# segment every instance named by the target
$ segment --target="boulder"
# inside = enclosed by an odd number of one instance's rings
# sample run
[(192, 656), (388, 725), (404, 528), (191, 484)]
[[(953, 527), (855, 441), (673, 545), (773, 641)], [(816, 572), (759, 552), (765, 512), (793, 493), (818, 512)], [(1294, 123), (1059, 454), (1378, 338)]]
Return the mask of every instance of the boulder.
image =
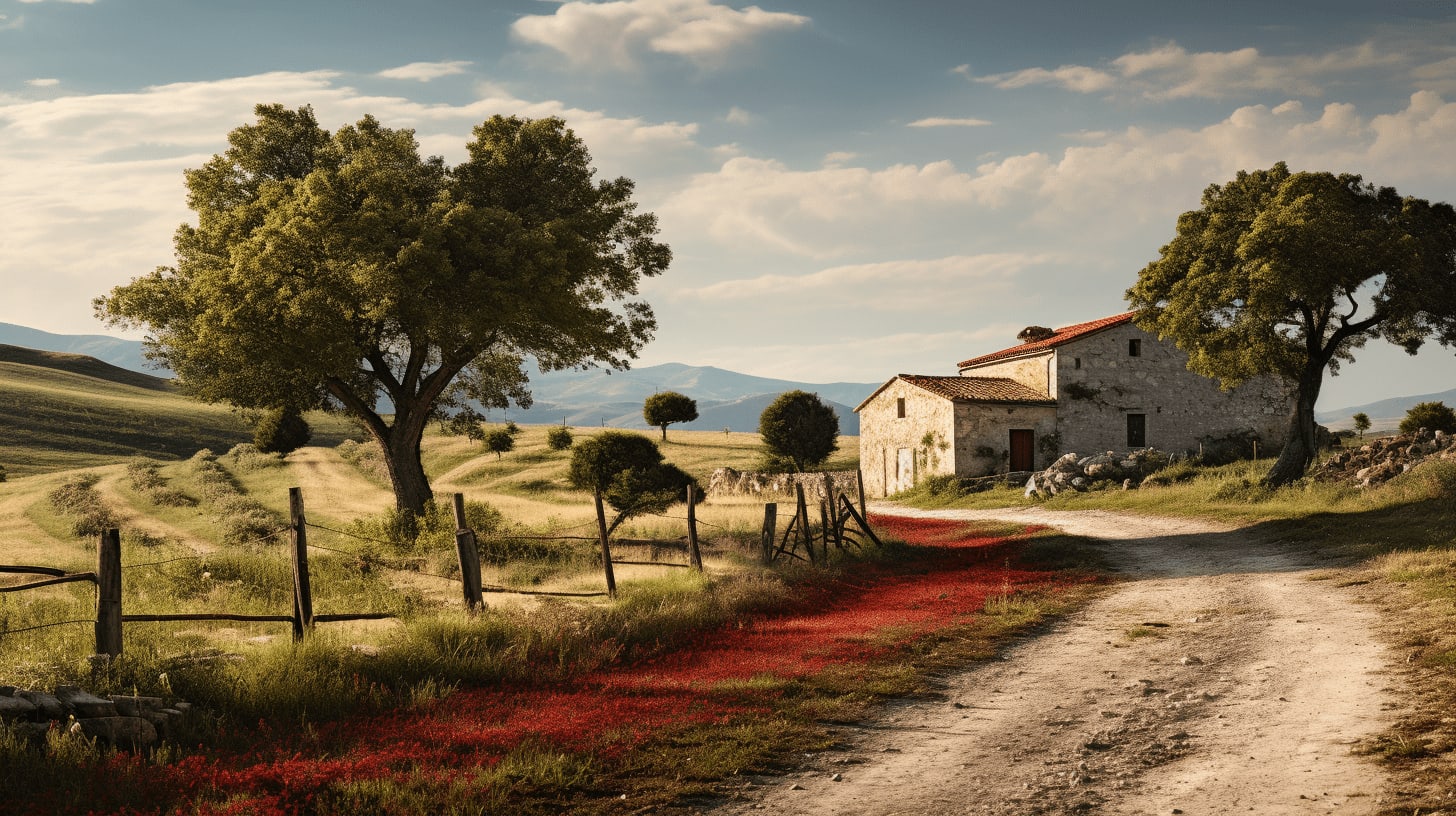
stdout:
[(140, 717), (110, 716), (81, 719), (77, 721), (84, 735), (116, 747), (138, 749), (149, 747), (157, 742), (158, 736), (155, 726), (146, 719)]

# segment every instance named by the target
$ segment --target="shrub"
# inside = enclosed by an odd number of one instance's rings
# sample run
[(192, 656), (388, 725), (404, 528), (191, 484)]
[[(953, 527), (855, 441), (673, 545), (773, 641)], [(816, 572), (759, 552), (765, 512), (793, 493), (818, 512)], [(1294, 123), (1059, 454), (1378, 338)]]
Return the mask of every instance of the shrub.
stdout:
[(183, 507), (194, 506), (198, 503), (195, 498), (181, 490), (169, 486), (166, 478), (161, 475), (159, 462), (145, 458), (138, 458), (127, 464), (127, 473), (132, 487), (156, 505), (172, 507)]
[(1203, 465), (1218, 466), (1252, 458), (1255, 444), (1261, 441), (1259, 435), (1251, 429), (1245, 429), (1218, 436), (1205, 436), (1200, 438), (1201, 455), (1200, 460)]
[(306, 445), (311, 438), (311, 429), (298, 410), (291, 408), (277, 408), (265, 412), (256, 425), (254, 431), (254, 444), (261, 452), (286, 454)]
[(373, 481), (386, 485), (391, 482), (381, 447), (373, 440), (361, 442), (347, 438), (336, 447), (336, 452), (347, 462)]
[(95, 488), (101, 477), (94, 472), (82, 472), (54, 489), (47, 497), (53, 509), (71, 518), (73, 534), (80, 537), (97, 535), (107, 529), (116, 528), (120, 525), (115, 514), (105, 503)]
[(508, 428), (490, 430), (485, 436), (485, 444), (488, 449), (497, 454), (498, 460), (506, 452), (513, 450), (515, 445), (515, 438)]
[(1422, 428), (1432, 431), (1441, 431), (1445, 433), (1456, 433), (1456, 413), (1441, 401), (1419, 403), (1410, 408), (1399, 424), (1399, 431), (1403, 434), (1412, 433)]
[(574, 440), (571, 432), (565, 426), (557, 426), (548, 430), (546, 436), (546, 440), (548, 448), (554, 451), (559, 451), (571, 448)]
[(240, 443), (229, 450), (226, 457), (233, 469), (245, 472), (279, 467), (283, 467), (286, 463), (282, 452), (265, 452), (255, 444), (247, 443)]
[(4, 466), (0, 464), (0, 483), (7, 481), (8, 475), (6, 470)]

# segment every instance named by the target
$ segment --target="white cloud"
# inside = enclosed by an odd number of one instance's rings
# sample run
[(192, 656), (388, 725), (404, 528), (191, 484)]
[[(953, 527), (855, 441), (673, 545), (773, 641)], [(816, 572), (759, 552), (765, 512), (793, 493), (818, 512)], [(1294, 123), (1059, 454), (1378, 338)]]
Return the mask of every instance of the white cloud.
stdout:
[(443, 77), (462, 74), (472, 63), (468, 61), (450, 61), (446, 62), (416, 62), (378, 72), (377, 76), (390, 79), (412, 80), (422, 82), (426, 82)]
[(55, 78), (34, 78), (36, 79), (27, 80), (26, 84), (35, 87), (53, 87), (59, 85), (60, 80)]
[[(812, 297), (816, 303), (850, 302), (872, 310), (903, 310), (935, 308), (949, 300), (993, 295), (1007, 290), (1018, 275), (1055, 258), (1046, 254), (1000, 253), (980, 255), (962, 255), (928, 259), (905, 259), (831, 267), (803, 275), (768, 274), (757, 277), (722, 281), (699, 288), (678, 291), (678, 297), (706, 301), (738, 300), (765, 297)], [(865, 291), (874, 291), (877, 295), (866, 303), (864, 299)]]
[(724, 117), (724, 121), (732, 124), (743, 125), (752, 124), (756, 118), (752, 114), (745, 110), (736, 106), (732, 106), (729, 111)]
[(198, 166), (225, 147), (229, 130), (253, 119), (253, 106), (261, 101), (313, 106), (320, 123), (329, 130), (372, 113), (388, 126), (414, 128), (423, 152), (461, 161), (472, 126), (495, 113), (561, 117), (587, 143), (603, 176), (639, 176), (638, 169), (682, 152), (696, 155), (696, 125), (616, 117), (550, 100), (530, 101), (491, 91), (457, 105), (425, 104), (402, 97), (367, 95), (343, 83), (334, 71), (280, 72), (215, 81), (170, 84), (127, 93), (62, 96), (41, 101), (0, 97), (0, 178), (4, 179), (5, 195), (0, 197), (0, 281), (27, 280), (25, 287), (9, 287), (0, 302), (0, 320), (60, 331), (97, 331), (90, 318), (90, 298), (172, 259), (171, 236), (177, 225), (192, 216), (185, 206), (182, 170)]
[(929, 117), (910, 122), (907, 126), (917, 128), (948, 127), (975, 127), (988, 126), (993, 123), (985, 119), (969, 118)]
[(553, 14), (524, 16), (512, 25), (512, 34), (521, 41), (551, 48), (578, 64), (632, 68), (636, 63), (638, 54), (645, 52), (676, 55), (705, 65), (720, 62), (730, 51), (744, 46), (765, 32), (797, 28), (810, 22), (808, 17), (790, 13), (766, 11), (756, 6), (735, 9), (706, 0), (615, 0), (611, 2), (585, 2), (573, 0), (561, 4)]
[(1123, 89), (1156, 100), (1192, 98), (1225, 98), (1253, 92), (1274, 92), (1316, 96), (1323, 93), (1323, 81), (1372, 69), (1396, 69), (1409, 65), (1411, 54), (1367, 43), (1314, 55), (1273, 56), (1263, 54), (1253, 47), (1221, 52), (1190, 52), (1175, 43), (1117, 57), (1101, 67), (1065, 65), (1053, 70), (1035, 68), (977, 77), (973, 80), (1007, 90), (1042, 84), (1081, 93), (1100, 93)]

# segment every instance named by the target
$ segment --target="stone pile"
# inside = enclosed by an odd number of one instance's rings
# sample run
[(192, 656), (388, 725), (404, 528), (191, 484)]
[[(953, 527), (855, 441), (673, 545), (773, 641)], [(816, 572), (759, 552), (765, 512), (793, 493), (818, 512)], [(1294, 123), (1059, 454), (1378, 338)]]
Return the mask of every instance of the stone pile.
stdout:
[(0, 686), (0, 717), (19, 733), (40, 742), (51, 729), (60, 729), (122, 749), (139, 750), (152, 746), (178, 727), (191, 708), (189, 703), (181, 701), (168, 702), (159, 697), (112, 695), (103, 699), (70, 685), (61, 685), (52, 693), (23, 690), (10, 686)]
[[(777, 473), (741, 472), (731, 468), (724, 467), (715, 469), (711, 475), (707, 489), (708, 495), (754, 495), (765, 494), (788, 497), (795, 496), (795, 484), (803, 484), (808, 499), (823, 498), (823, 473)], [(830, 472), (835, 490), (851, 496), (857, 493), (857, 472)]]
[(1422, 428), (1416, 432), (1375, 439), (1359, 448), (1342, 451), (1311, 470), (1310, 474), (1315, 480), (1328, 482), (1347, 481), (1362, 487), (1379, 485), (1425, 461), (1444, 459), (1451, 460), (1456, 459), (1456, 437), (1441, 431), (1432, 432)]
[(1046, 470), (1032, 474), (1027, 484), (1026, 495), (1048, 497), (1067, 490), (1086, 491), (1096, 483), (1119, 482), (1124, 489), (1130, 489), (1138, 485), (1148, 475), (1167, 466), (1171, 460), (1170, 455), (1150, 448), (1119, 454), (1111, 451), (1091, 456), (1083, 457), (1076, 453), (1067, 453), (1056, 460)]

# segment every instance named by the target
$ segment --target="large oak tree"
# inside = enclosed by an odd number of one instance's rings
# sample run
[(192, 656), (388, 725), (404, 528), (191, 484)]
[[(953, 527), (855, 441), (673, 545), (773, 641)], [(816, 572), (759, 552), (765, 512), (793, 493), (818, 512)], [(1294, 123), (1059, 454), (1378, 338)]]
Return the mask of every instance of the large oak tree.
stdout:
[(175, 261), (96, 300), (98, 316), (114, 324), (146, 327), (150, 355), (172, 369), (185, 389), (202, 400), (253, 408), (337, 406), (353, 414), (383, 449), (399, 510), (420, 516), (433, 496), (419, 458), (426, 422), (443, 406), (476, 403), (489, 407), (530, 403), (523, 361), (534, 358), (543, 370), (595, 364), (624, 369), (656, 328), (648, 305), (634, 300), (641, 277), (662, 273), (671, 261), (652, 214), (636, 212), (630, 179), (596, 180), (586, 147), (561, 120), (493, 117), (475, 128), (465, 162), (449, 168), (439, 157), (421, 157), (412, 130), (386, 128), (369, 116), (332, 134), (319, 127), (311, 109), (259, 105), (256, 122), (231, 131), (226, 151), (186, 174), (187, 201), (197, 218), (175, 232)]
[(1314, 410), (1327, 369), (1332, 374), (1372, 337), (1381, 337), (1413, 354), (1430, 338), (1448, 347), (1456, 343), (1456, 211), (1448, 204), (1400, 196), (1393, 188), (1370, 185), (1357, 175), (1291, 171), (1282, 162), (1267, 170), (1239, 173), (1232, 181), (1205, 189), (1201, 208), (1180, 216), (1175, 237), (1143, 271), (1126, 297), (1137, 310), (1136, 325), (1173, 341), (1189, 354), (1189, 369), (1220, 380), (1226, 389), (1263, 373), (1281, 376), (1297, 390), (1287, 441), (1265, 480), (1276, 487), (1301, 477), (1316, 453)]

